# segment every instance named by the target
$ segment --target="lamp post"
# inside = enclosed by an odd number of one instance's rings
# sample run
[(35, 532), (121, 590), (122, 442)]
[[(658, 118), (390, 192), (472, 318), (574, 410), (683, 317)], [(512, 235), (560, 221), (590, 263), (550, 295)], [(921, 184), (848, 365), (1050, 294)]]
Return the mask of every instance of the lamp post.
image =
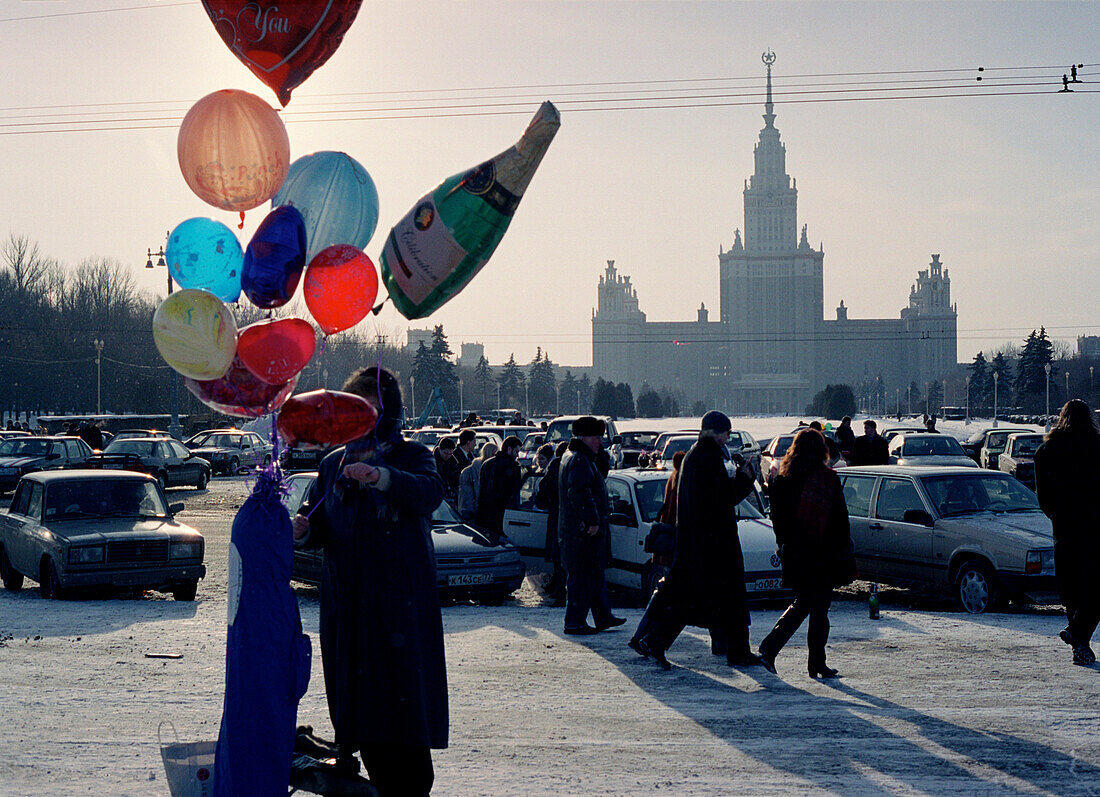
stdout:
[(912, 406), (911, 395), (912, 383), (907, 388), (907, 399), (908, 413), (911, 417), (912, 413)]
[(1045, 409), (1046, 421), (1045, 426), (1048, 432), (1051, 425), (1049, 420), (1050, 410), (1049, 404), (1050, 402), (1050, 383), (1051, 365), (1049, 362), (1044, 365), (1045, 379), (1045, 387), (1046, 405)]
[(500, 382), (498, 381), (496, 386), (497, 398), (497, 410), (499, 416), (499, 411), (501, 407), (500, 390)]
[(900, 414), (900, 388), (896, 388), (896, 410), (899, 416)]
[(997, 428), (998, 422), (997, 418), (998, 412), (998, 389), (999, 377), (1000, 375), (998, 371), (993, 371), (992, 375), (994, 383), (994, 398), (993, 419), (992, 426)]
[(1070, 398), (1069, 387), (1069, 382), (1070, 376), (1068, 368), (1065, 373), (1065, 380), (1066, 384), (1065, 395), (1065, 400), (1068, 402)]
[[(170, 369), (170, 413), (169, 434), (178, 440), (181, 436), (181, 429), (179, 421), (178, 402), (178, 376), (175, 369)], [(147, 247), (147, 261), (145, 265), (146, 270), (156, 267), (165, 267), (167, 272), (167, 292), (170, 297), (173, 291), (173, 282), (171, 273), (167, 266), (164, 246), (160, 246), (155, 254), (151, 249)], [(166, 231), (166, 244), (170, 235), (170, 231)], [(154, 266), (154, 257), (158, 258)]]
[(529, 392), (529, 383), (525, 383), (525, 417), (530, 417)]
[(464, 384), (461, 378), (458, 381), (460, 392), (459, 416), (460, 420), (464, 418), (465, 414), (463, 409), (464, 399)]
[(101, 399), (101, 355), (105, 344), (104, 341), (97, 338), (93, 340), (93, 344), (96, 350), (97, 380), (97, 415), (102, 414)]
[(577, 403), (577, 414), (580, 415), (581, 411), (580, 391), (578, 387), (576, 391)]
[(966, 410), (965, 419), (968, 424), (969, 421), (969, 395), (970, 389), (971, 375), (968, 374), (965, 378), (966, 386)]
[(555, 383), (555, 392), (556, 396), (555, 405), (555, 415), (560, 415), (560, 383)]
[(417, 417), (415, 411), (415, 377), (410, 375), (409, 379), (410, 385), (410, 406), (411, 410), (410, 413), (414, 418)]
[(1093, 386), (1094, 366), (1090, 366), (1089, 369), (1090, 376), (1089, 389), (1090, 399), (1091, 399), (1094, 387)]

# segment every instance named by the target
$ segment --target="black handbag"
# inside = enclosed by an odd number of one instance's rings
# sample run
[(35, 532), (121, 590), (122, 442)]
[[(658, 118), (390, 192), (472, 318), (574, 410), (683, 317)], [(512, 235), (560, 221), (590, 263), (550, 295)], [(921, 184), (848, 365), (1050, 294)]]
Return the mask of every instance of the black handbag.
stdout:
[(673, 554), (675, 545), (675, 527), (669, 524), (657, 521), (653, 523), (644, 543), (644, 552), (661, 555)]

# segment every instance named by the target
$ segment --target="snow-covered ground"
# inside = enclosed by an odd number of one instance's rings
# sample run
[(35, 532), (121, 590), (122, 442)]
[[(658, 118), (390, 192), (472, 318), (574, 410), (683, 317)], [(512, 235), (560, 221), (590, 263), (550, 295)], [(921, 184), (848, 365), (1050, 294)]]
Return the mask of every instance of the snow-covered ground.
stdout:
[[(844, 676), (831, 684), (806, 677), (804, 632), (778, 658), (779, 674), (729, 668), (710, 652), (706, 633), (692, 628), (669, 650), (674, 669), (666, 673), (625, 646), (642, 609), (623, 606), (628, 625), (590, 638), (562, 637), (562, 609), (546, 608), (529, 582), (512, 602), (500, 607), (453, 605), (444, 609), (451, 710), (451, 747), (435, 754), (437, 795), (819, 794), (1100, 794), (1100, 669), (1073, 667), (1068, 648), (1055, 636), (1065, 623), (1055, 608), (1033, 608), (977, 617), (960, 614), (943, 601), (886, 590), (881, 621), (870, 621), (860, 586), (847, 590), (833, 606), (829, 660)], [(214, 739), (219, 725), (224, 668), (226, 556), (230, 521), (247, 492), (247, 479), (217, 479), (207, 491), (172, 490), (170, 497), (188, 503), (180, 518), (205, 532), (209, 573), (194, 604), (159, 597), (44, 602), (32, 587), (0, 596), (0, 796), (44, 795), (168, 795), (157, 745), (157, 724), (170, 719), (183, 740)], [(309, 690), (300, 706), (299, 721), (330, 735), (318, 653)], [(318, 593), (312, 588), (297, 589), (304, 623), (318, 652)], [(752, 640), (758, 643), (783, 608), (773, 605), (753, 610)], [(146, 653), (182, 653), (180, 660), (146, 658)]]

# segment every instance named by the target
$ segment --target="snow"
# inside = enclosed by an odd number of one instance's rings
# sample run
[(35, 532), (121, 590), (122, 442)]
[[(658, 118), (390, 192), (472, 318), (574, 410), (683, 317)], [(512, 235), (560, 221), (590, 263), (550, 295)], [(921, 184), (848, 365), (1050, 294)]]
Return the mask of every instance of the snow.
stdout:
[[(832, 684), (807, 678), (804, 630), (778, 658), (778, 678), (760, 669), (732, 670), (711, 653), (706, 632), (690, 628), (668, 653), (676, 667), (666, 673), (625, 646), (642, 610), (628, 605), (617, 610), (630, 619), (623, 628), (586, 638), (561, 636), (563, 609), (548, 608), (528, 580), (515, 599), (500, 607), (453, 605), (444, 608), (451, 714), (451, 747), (435, 753), (436, 795), (587, 794), (1005, 794), (1100, 794), (1100, 717), (1096, 709), (1100, 670), (1071, 666), (1069, 649), (1056, 637), (1065, 620), (1054, 607), (1034, 607), (978, 617), (958, 613), (945, 601), (891, 589), (882, 590), (882, 620), (869, 620), (863, 584), (840, 592), (832, 610), (829, 660), (844, 676)], [(232, 516), (248, 492), (247, 478), (217, 479), (207, 491), (171, 490), (170, 499), (188, 504), (180, 519), (206, 534), (208, 575), (194, 604), (158, 595), (45, 603), (29, 583), (21, 593), (0, 592), (0, 795), (168, 795), (157, 744), (157, 724), (169, 719), (183, 741), (214, 739), (219, 725), (224, 672), (228, 535)], [(298, 719), (330, 737), (319, 651), (317, 589), (300, 587), (298, 593), (304, 625), (314, 642), (313, 677)], [(758, 643), (784, 607), (770, 604), (753, 610), (752, 641)], [(146, 653), (180, 653), (181, 659), (146, 659)]]

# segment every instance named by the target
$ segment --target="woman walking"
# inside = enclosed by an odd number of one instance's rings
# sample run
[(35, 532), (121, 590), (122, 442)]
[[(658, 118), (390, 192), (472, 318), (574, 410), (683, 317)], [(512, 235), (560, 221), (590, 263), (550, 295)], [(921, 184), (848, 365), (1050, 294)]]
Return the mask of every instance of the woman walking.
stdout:
[(1100, 568), (1100, 508), (1096, 497), (1100, 489), (1100, 436), (1088, 405), (1078, 398), (1065, 403), (1057, 422), (1035, 454), (1036, 490), (1041, 509), (1052, 521), (1054, 537), (1055, 571), (1059, 593), (1067, 614), (1068, 626), (1060, 634), (1060, 638), (1073, 648), (1073, 664), (1088, 666), (1097, 660), (1089, 644), (1100, 618), (1100, 589), (1097, 585), (1097, 573)]
[(807, 638), (809, 650), (808, 669), (810, 677), (835, 678), (839, 673), (826, 665), (826, 646), (829, 630), (828, 612), (834, 586), (850, 582), (855, 575), (847, 510), (840, 481), (835, 472), (827, 466), (828, 451), (823, 434), (806, 428), (796, 435), (780, 466), (770, 490), (773, 527), (781, 553), (784, 584), (795, 592), (795, 599), (760, 645), (760, 655), (765, 667), (775, 673), (775, 658), (804, 620), (809, 617)]

